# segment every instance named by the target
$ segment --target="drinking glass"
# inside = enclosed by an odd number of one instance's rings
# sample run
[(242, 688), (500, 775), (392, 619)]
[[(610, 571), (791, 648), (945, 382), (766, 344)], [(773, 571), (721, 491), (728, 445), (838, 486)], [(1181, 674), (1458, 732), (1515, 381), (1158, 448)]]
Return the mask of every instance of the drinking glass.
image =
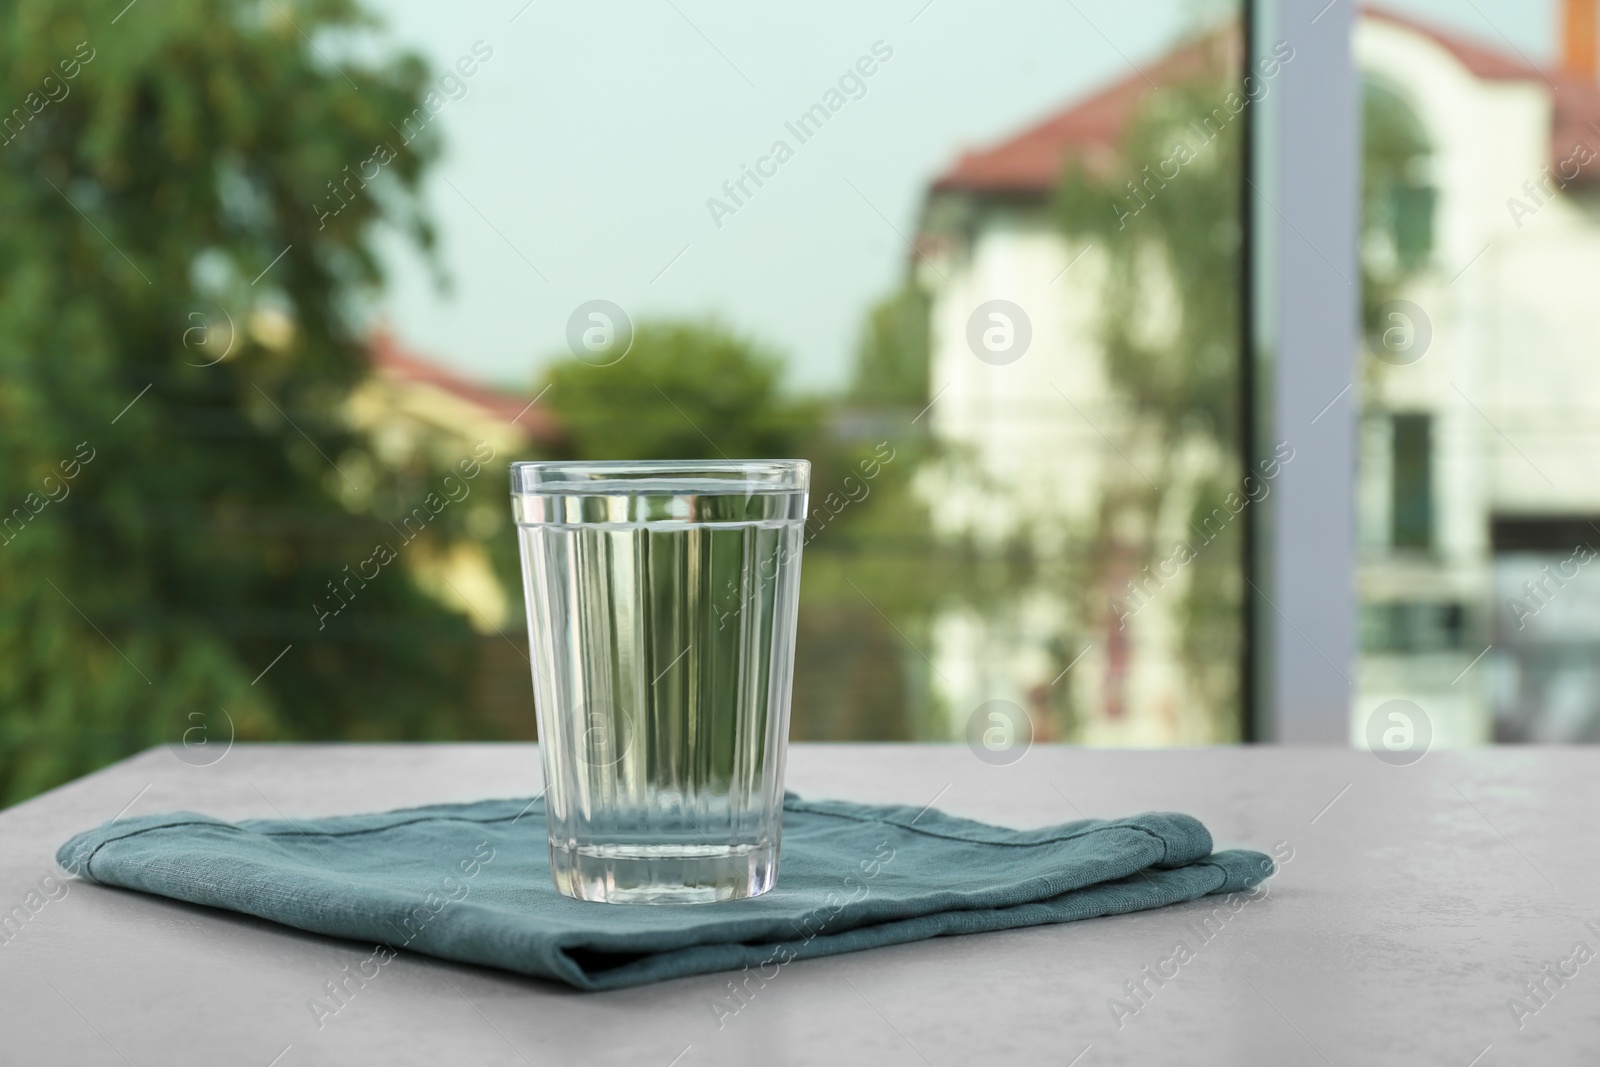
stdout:
[(810, 465), (804, 460), (523, 462), (511, 465), (512, 493), (524, 577), (553, 876), (558, 891), (579, 899), (617, 903), (699, 903), (756, 896), (772, 888), (777, 874), (798, 591)]

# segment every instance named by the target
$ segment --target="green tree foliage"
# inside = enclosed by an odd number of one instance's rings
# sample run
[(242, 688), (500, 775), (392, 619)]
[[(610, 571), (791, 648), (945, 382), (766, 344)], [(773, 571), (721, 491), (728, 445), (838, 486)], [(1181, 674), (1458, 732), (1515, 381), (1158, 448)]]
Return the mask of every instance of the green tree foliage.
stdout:
[(624, 358), (600, 367), (570, 357), (553, 363), (546, 375), (550, 406), (568, 434), (566, 459), (732, 459), (805, 457), (822, 423), (818, 405), (786, 397), (781, 391), (781, 362), (775, 354), (715, 323), (640, 322)]
[(853, 401), (876, 405), (922, 407), (928, 400), (930, 301), (926, 293), (909, 279), (898, 289), (874, 305), (868, 314), (857, 353), (850, 394)]
[(1362, 273), (1362, 323), (1369, 336), (1389, 325), (1379, 321), (1381, 305), (1397, 296), (1404, 284), (1425, 266), (1433, 250), (1433, 222), (1435, 191), (1426, 172), (1432, 148), (1418, 118), (1403, 98), (1381, 82), (1368, 79), (1363, 86), (1363, 136), (1361, 261)]
[[(417, 591), (404, 570), (408, 544), (384, 518), (410, 513), (443, 473), (416, 464), (390, 477), (343, 418), (345, 399), (366, 365), (351, 305), (380, 279), (368, 238), (385, 219), (425, 239), (412, 194), (434, 148), (426, 136), (408, 143), (398, 128), (421, 107), (427, 73), (416, 58), (363, 62), (335, 44), (370, 30), (356, 6), (344, 0), (165, 0), (159, 3), (17, 1), (0, 38), (0, 219), (0, 521), (0, 730), (0, 800), (13, 801), (156, 742), (175, 742), (200, 726), (207, 738), (439, 737), (461, 728), (448, 708), (462, 681), (466, 627)], [(370, 579), (373, 554), (382, 543), (399, 553)], [(453, 519), (443, 514), (422, 536), (444, 537)]]
[[(1194, 556), (1179, 614), (1185, 663), (1198, 696), (1218, 710), (1219, 738), (1230, 737), (1226, 709), (1235, 701), (1242, 601), (1240, 523), (1215, 520), (1236, 510), (1244, 489), (1238, 467), (1239, 235), (1241, 95), (1223, 66), (1214, 75), (1151, 93), (1138, 110), (1121, 143), (1122, 168), (1111, 174), (1069, 165), (1057, 199), (1058, 217), (1066, 233), (1095, 242), (1107, 255), (1101, 328), (1111, 382), (1130, 407), (1139, 434), (1154, 435), (1161, 459), (1143, 470), (1155, 486), (1133, 477), (1109, 487), (1103, 499), (1098, 577), (1134, 575), (1175, 547), (1151, 535), (1133, 547), (1133, 565), (1118, 565), (1111, 531), (1128, 528), (1118, 517), (1132, 511), (1148, 535), (1157, 528), (1164, 507), (1181, 507)], [(1380, 307), (1423, 267), (1431, 251), (1433, 196), (1424, 172), (1429, 145), (1416, 117), (1398, 95), (1370, 81), (1364, 88), (1363, 184), (1363, 322), (1372, 329)], [(1212, 461), (1196, 465), (1194, 445)]]
[[(867, 425), (864, 436), (825, 418), (819, 402), (786, 394), (780, 387), (780, 362), (769, 349), (711, 322), (659, 321), (640, 324), (626, 357), (601, 367), (566, 357), (546, 372), (547, 401), (569, 436), (563, 459), (693, 459), (797, 457), (812, 461), (811, 508), (806, 528), (792, 733), (798, 739), (908, 738), (915, 728), (911, 709), (923, 703), (917, 681), (925, 667), (901, 636), (924, 623), (942, 579), (928, 530), (926, 510), (910, 488), (920, 444), (908, 438), (903, 410), (883, 421), (897, 427), (890, 441)], [(890, 329), (926, 332), (926, 323), (872, 315), (867, 328), (885, 348), (903, 345), (903, 338), (887, 336)], [(851, 410), (871, 424), (872, 411)], [(909, 396), (903, 392), (885, 401), (892, 404)]]
[[(1196, 432), (1230, 449), (1237, 440), (1238, 291), (1240, 118), (1224, 105), (1233, 87), (1217, 78), (1151, 93), (1128, 128), (1120, 149), (1126, 168), (1111, 176), (1096, 176), (1079, 163), (1069, 168), (1058, 198), (1058, 217), (1067, 232), (1096, 242), (1107, 251), (1109, 270), (1105, 280), (1102, 328), (1113, 382), (1168, 440)], [(1152, 329), (1153, 321), (1170, 313), (1174, 324)]]
[[(1163, 509), (1179, 508), (1194, 551), (1179, 615), (1183, 628), (1181, 648), (1196, 698), (1215, 710), (1218, 740), (1236, 733), (1237, 669), (1242, 598), (1239, 524), (1233, 521), (1207, 532), (1203, 522), (1238, 488), (1239, 224), (1241, 96), (1219, 66), (1216, 74), (1149, 94), (1127, 129), (1121, 147), (1122, 168), (1111, 175), (1092, 171), (1079, 162), (1069, 166), (1058, 196), (1058, 219), (1066, 232), (1105, 250), (1101, 335), (1111, 384), (1129, 406), (1134, 433), (1157, 447), (1141, 450), (1141, 474), (1111, 483), (1102, 499), (1093, 595), (1119, 595), (1119, 587), (1175, 548), (1161, 537)], [(1086, 602), (1081, 609), (1091, 617), (1102, 608)]]
[[(1018, 531), (1001, 540), (936, 531), (931, 498), (949, 480), (990, 488), (981, 467), (959, 450), (928, 436), (929, 422), (919, 418), (929, 400), (931, 298), (910, 276), (871, 306), (862, 322), (843, 437), (866, 443), (846, 452), (856, 468), (842, 467), (838, 479), (818, 478), (813, 498), (813, 547), (808, 549), (806, 588), (814, 614), (833, 613), (828, 640), (842, 647), (872, 650), (871, 670), (852, 674), (849, 660), (828, 678), (839, 683), (830, 703), (848, 715), (852, 730), (811, 736), (948, 739), (950, 726), (939, 689), (933, 683), (935, 667), (923, 654), (932, 645), (935, 620), (944, 612), (967, 611), (991, 621), (1014, 618), (1019, 595), (1040, 580), (1032, 531)], [(875, 471), (870, 481), (860, 478), (862, 469)]]

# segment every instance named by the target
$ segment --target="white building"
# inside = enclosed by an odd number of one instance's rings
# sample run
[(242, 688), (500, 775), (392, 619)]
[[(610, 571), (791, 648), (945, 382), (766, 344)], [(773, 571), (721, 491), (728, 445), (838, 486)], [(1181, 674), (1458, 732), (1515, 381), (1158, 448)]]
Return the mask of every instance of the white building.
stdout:
[[(1363, 631), (1352, 736), (1377, 704), (1400, 697), (1423, 707), (1440, 744), (1506, 737), (1600, 736), (1600, 567), (1586, 568), (1579, 542), (1600, 542), (1600, 383), (1591, 295), (1600, 263), (1600, 105), (1591, 48), (1569, 48), (1569, 70), (1556, 73), (1385, 12), (1365, 11), (1356, 24), (1355, 53), (1368, 83), (1409, 108), (1429, 149), (1416, 180), (1432, 249), (1360, 365), (1359, 580)], [(1023, 536), (1043, 554), (1062, 553), (1061, 583), (1026, 595), (1000, 616), (950, 612), (935, 627), (937, 685), (956, 731), (984, 700), (1007, 699), (1029, 708), (1037, 723), (1065, 686), (1078, 713), (1075, 737), (1105, 743), (1199, 742), (1217, 737), (1212, 709), (1205, 708), (1180, 662), (1177, 607), (1189, 572), (1178, 566), (1131, 620), (1094, 605), (1115, 600), (1114, 590), (1071, 589), (1071, 537), (1116, 556), (1119, 531), (1095, 530), (1102, 494), (1138, 481), (1164, 461), (1108, 382), (1097, 330), (1106, 260), (1102, 250), (1062, 236), (1049, 206), (1067, 159), (1112, 166), (1125, 128), (1152, 88), (1136, 73), (1007, 140), (963, 156), (929, 188), (921, 229), (918, 280), (933, 294), (930, 419), (935, 436), (968, 462), (927, 480), (943, 531), (998, 543)], [(1220, 32), (1181, 47), (1143, 71), (1164, 87), (1209, 68), (1239, 69), (1234, 35)], [(1148, 532), (1158, 546), (1186, 537), (1187, 502), (1180, 491)], [(1201, 469), (1213, 456), (1171, 459), (1178, 469)], [(1163, 329), (1160, 307), (1145, 316), (1152, 330)], [(1099, 572), (1126, 584), (1114, 561)]]

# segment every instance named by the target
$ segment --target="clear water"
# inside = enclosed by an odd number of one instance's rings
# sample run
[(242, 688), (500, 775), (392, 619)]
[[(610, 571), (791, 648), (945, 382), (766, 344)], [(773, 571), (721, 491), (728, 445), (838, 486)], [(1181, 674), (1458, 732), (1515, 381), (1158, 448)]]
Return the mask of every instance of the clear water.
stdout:
[(656, 479), (558, 487), (514, 496), (527, 597), (553, 870), (558, 889), (573, 897), (612, 902), (667, 903), (723, 900), (758, 895), (776, 879), (805, 491), (724, 480)]

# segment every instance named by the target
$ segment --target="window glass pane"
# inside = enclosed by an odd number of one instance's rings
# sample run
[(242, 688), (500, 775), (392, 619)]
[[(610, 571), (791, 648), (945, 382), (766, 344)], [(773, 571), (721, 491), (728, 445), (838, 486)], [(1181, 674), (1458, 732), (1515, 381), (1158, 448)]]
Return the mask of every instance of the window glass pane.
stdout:
[(1423, 710), (1439, 742), (1600, 739), (1600, 589), (1588, 565), (1600, 543), (1600, 500), (1593, 476), (1600, 389), (1592, 368), (1591, 291), (1600, 243), (1595, 211), (1600, 142), (1600, 81), (1594, 66), (1594, 25), (1581, 2), (1450, 4), (1412, 0), (1360, 15), (1354, 43), (1364, 85), (1362, 265), (1366, 346), (1361, 368), (1360, 530), (1361, 668), (1355, 727), (1385, 700), (1407, 699)]
[(1428, 414), (1395, 414), (1392, 419), (1392, 527), (1391, 546), (1396, 549), (1430, 549), (1433, 544), (1433, 495), (1432, 484), (1433, 458), (1431, 446), (1431, 418)]
[[(827, 3), (798, 17), (768, 9), (652, 8), (635, 33), (618, 34), (600, 9), (529, 10), (505, 68), (506, 92), (480, 120), (468, 117), (443, 170), (463, 195), (440, 188), (460, 276), (456, 301), (443, 306), (406, 278), (391, 313), (407, 338), (478, 372), (524, 383), (563, 429), (562, 454), (598, 457), (802, 454), (815, 462), (792, 717), (795, 738), (977, 738), (998, 721), (1015, 736), (1111, 743), (1202, 742), (1239, 737), (1241, 515), (1250, 498), (1238, 468), (1239, 156), (1244, 117), (1237, 5), (1229, 3), (928, 5), (920, 0), (887, 10)], [(616, 302), (636, 331), (627, 358), (606, 367), (567, 352), (568, 315), (595, 297)], [(560, 34), (607, 40), (608, 73), (560, 42)], [(549, 283), (534, 277), (474, 209), (530, 253)], [(418, 37), (440, 17), (408, 5), (405, 23)], [(565, 83), (559, 107), (544, 94)]]
[[(1238, 737), (1242, 529), (1269, 483), (1239, 470), (1240, 156), (1243, 130), (1288, 53), (1245, 84), (1234, 0), (722, 3), (377, 0), (298, 5), (221, 0), (167, 10), (134, 3), (87, 43), (72, 5), (46, 5), (8, 29), (0, 229), (0, 615), (0, 805), (18, 800), (159, 742), (201, 763), (237, 740), (530, 738), (535, 730), (521, 580), (505, 485), (510, 459), (804, 457), (813, 463), (792, 716), (795, 739), (963, 739), (996, 764), (1020, 758), (1031, 738), (1124, 744), (1199, 743)], [(1387, 188), (1397, 263), (1427, 241), (1409, 159), (1397, 156)]]

